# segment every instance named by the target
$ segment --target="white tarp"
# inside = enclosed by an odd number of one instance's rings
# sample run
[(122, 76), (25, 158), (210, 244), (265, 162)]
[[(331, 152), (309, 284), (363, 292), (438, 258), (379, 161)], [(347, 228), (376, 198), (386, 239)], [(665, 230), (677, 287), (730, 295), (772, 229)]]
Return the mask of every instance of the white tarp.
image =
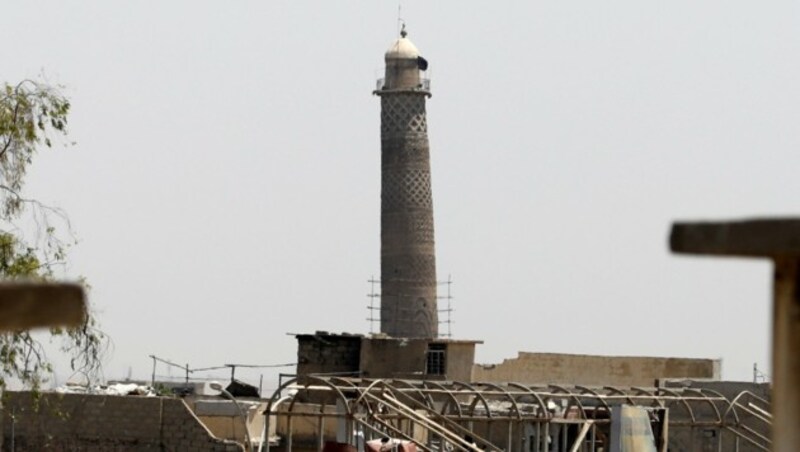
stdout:
[(612, 409), (610, 448), (610, 452), (657, 452), (655, 441), (650, 420), (649, 413), (642, 407), (627, 405), (620, 405)]
[(97, 386), (90, 386), (68, 385), (59, 387), (54, 390), (57, 393), (84, 394), (112, 395), (125, 396), (131, 395), (134, 396), (146, 396), (151, 397), (156, 395), (155, 391), (150, 387), (131, 383), (128, 384), (118, 383), (110, 385), (106, 386), (95, 385)]

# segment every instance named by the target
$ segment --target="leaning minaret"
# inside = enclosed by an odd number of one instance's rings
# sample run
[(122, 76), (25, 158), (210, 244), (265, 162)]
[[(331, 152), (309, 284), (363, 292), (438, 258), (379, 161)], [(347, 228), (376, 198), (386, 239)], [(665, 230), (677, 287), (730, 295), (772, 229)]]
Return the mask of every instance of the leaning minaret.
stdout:
[(381, 98), (381, 163), (382, 167), (381, 192), (381, 332), (394, 337), (436, 338), (438, 333), (438, 322), (436, 296), (436, 273), (430, 168), (425, 99), (431, 95), (427, 81), (419, 73), (427, 68), (427, 63), (402, 29), (401, 37), (393, 43), (385, 55), (385, 76), (374, 93)]

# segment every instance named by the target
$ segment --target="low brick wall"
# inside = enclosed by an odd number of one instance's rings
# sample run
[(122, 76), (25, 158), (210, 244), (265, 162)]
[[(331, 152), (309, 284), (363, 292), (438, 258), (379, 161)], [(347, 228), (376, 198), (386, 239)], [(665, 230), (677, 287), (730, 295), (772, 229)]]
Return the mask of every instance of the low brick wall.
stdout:
[(517, 358), (507, 359), (501, 363), (492, 365), (476, 364), (472, 371), (472, 381), (481, 382), (517, 382), (527, 384), (555, 384), (597, 386), (615, 386), (630, 387), (635, 386), (652, 387), (656, 385), (656, 380), (670, 378), (720, 379), (720, 361), (711, 359), (579, 355), (567, 354), (519, 352)]
[(180, 398), (117, 396), (72, 394), (42, 394), (37, 404), (29, 392), (7, 392), (3, 396), (2, 422), (3, 450), (11, 450), (12, 441), (16, 452), (45, 450), (56, 451), (112, 451), (116, 452), (139, 451), (175, 451), (188, 450), (226, 452), (239, 452), (245, 450), (241, 444), (215, 438)]

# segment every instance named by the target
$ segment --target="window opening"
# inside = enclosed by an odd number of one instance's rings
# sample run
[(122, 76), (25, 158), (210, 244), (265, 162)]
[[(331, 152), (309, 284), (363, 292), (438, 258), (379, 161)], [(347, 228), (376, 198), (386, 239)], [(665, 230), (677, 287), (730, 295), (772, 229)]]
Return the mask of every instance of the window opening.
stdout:
[(445, 375), (446, 363), (446, 344), (439, 344), (433, 343), (428, 345), (426, 365), (426, 374), (431, 375)]

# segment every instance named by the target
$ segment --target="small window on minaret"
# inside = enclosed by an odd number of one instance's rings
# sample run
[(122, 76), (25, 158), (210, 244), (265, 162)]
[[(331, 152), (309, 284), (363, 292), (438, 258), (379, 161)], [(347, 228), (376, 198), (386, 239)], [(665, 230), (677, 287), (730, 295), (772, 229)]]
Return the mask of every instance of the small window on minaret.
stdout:
[(436, 343), (429, 343), (426, 358), (426, 375), (445, 375), (446, 367), (446, 344)]

